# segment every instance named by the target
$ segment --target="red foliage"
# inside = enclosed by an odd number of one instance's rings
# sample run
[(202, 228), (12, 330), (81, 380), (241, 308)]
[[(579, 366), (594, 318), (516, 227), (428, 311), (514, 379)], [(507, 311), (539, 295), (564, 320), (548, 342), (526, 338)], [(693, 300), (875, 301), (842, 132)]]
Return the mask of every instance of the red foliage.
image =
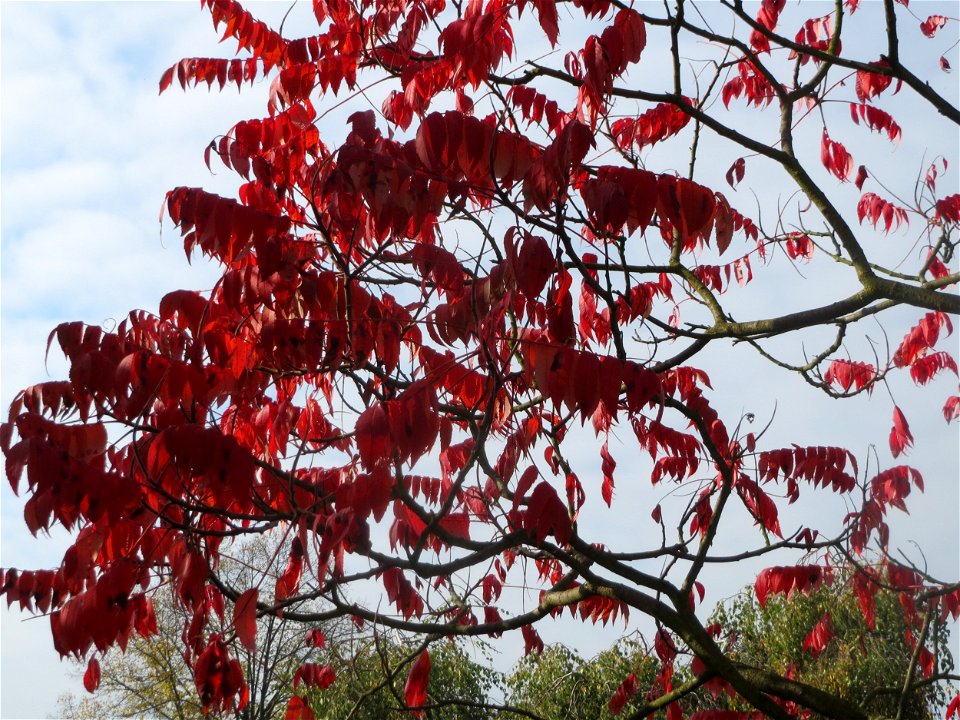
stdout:
[(948, 705), (945, 718), (949, 720), (956, 714), (960, 713), (960, 694), (957, 694), (951, 701)]
[(857, 391), (871, 387), (877, 375), (876, 367), (867, 363), (838, 359), (831, 362), (824, 376), (824, 380), (829, 384), (834, 383), (840, 386), (844, 392), (849, 392), (853, 388)]
[(205, 648), (196, 659), (193, 669), (195, 683), (204, 710), (225, 711), (242, 710), (249, 702), (249, 690), (245, 682), (239, 661), (230, 657), (226, 645), (218, 635), (213, 635)]
[(847, 180), (854, 166), (854, 161), (852, 157), (841, 143), (831, 140), (825, 128), (824, 127), (821, 144), (821, 161), (825, 168), (842, 181)]
[(97, 658), (91, 657), (83, 677), (83, 684), (85, 689), (90, 693), (94, 693), (100, 685), (101, 677), (101, 670)]
[(857, 209), (858, 218), (862, 224), (865, 218), (875, 227), (882, 221), (884, 228), (884, 232), (889, 233), (891, 229), (898, 229), (901, 225), (909, 222), (906, 210), (872, 193), (865, 193), (858, 204)]
[(285, 720), (315, 720), (315, 714), (305, 699), (300, 696), (294, 695), (288, 702), (285, 712)]
[(764, 607), (770, 594), (782, 594), (788, 597), (795, 592), (806, 594), (816, 589), (825, 581), (829, 584), (833, 581), (830, 573), (818, 566), (797, 566), (793, 567), (774, 567), (765, 569), (758, 575), (754, 588), (757, 600)]
[(928, 37), (933, 37), (940, 28), (944, 27), (947, 21), (947, 18), (941, 15), (931, 15), (920, 25), (921, 31)]
[[(939, 159), (923, 174), (860, 165), (826, 130), (850, 122), (886, 136), (858, 133), (885, 150), (905, 132), (875, 100), (907, 84), (916, 110), (951, 117), (949, 102), (898, 62), (859, 57), (837, 42), (835, 12), (783, 30), (787, 0), (763, 0), (754, 17), (726, 4), (712, 10), (740, 14), (731, 38), (697, 29), (698, 54), (719, 51), (691, 75), (685, 63), (694, 14), (664, 16), (655, 4), (613, 7), (607, 0), (576, 0), (562, 11), (554, 0), (386, 3), (348, 0), (313, 3), (317, 32), (291, 41), (231, 0), (203, 0), (216, 29), (237, 42), (237, 59), (182, 59), (163, 74), (159, 89), (270, 80), (264, 118), (236, 122), (206, 150), (242, 179), (233, 198), (181, 186), (168, 192), (164, 205), (191, 259), (197, 250), (223, 269), (211, 291), (173, 290), (160, 299), (157, 314), (137, 310), (109, 330), (65, 322), (50, 334), (70, 363), (67, 379), (38, 384), (18, 394), (0, 431), (7, 480), (24, 498), (24, 521), (33, 534), (61, 526), (75, 535), (59, 568), (3, 571), (1, 593), (22, 609), (49, 614), (56, 650), (89, 661), (84, 685), (97, 687), (96, 653), (157, 629), (147, 592), (164, 582), (191, 616), (182, 641), (205, 709), (239, 712), (248, 694), (235, 653), (255, 649), (257, 615), (290, 613), (302, 597), (326, 596), (339, 615), (432, 638), (520, 631), (527, 654), (544, 650), (537, 624), (568, 611), (582, 622), (605, 623), (641, 611), (658, 622), (652, 646), (661, 664), (650, 699), (671, 692), (675, 662), (693, 654), (683, 638), (715, 643), (690, 608), (705, 598), (701, 569), (738, 558), (720, 547), (729, 505), (747, 509), (762, 542), (741, 555), (767, 560), (754, 585), (759, 602), (832, 582), (829, 551), (858, 554), (889, 547), (888, 518), (924, 480), (913, 467), (879, 467), (858, 483), (858, 460), (844, 447), (807, 446), (800, 426), (781, 449), (727, 410), (754, 391), (748, 373), (716, 391), (693, 358), (720, 343), (759, 351), (836, 398), (871, 390), (899, 371), (921, 386), (957, 367), (956, 350), (939, 346), (957, 309), (949, 234), (960, 220), (960, 194), (940, 196), (948, 163)], [(280, 525), (292, 541), (280, 576), (226, 590), (217, 574), (221, 549), (232, 537)], [(893, 304), (914, 323), (889, 360), (848, 360), (864, 318), (877, 319)], [(838, 494), (849, 509), (841, 528), (781, 528), (784, 505), (799, 501), (803, 483)], [(753, 221), (707, 184), (720, 178), (764, 207), (768, 164), (798, 208)], [(886, 571), (902, 590), (904, 613), (913, 623), (922, 602), (939, 602), (943, 618), (958, 614), (956, 595), (901, 568)], [(586, 537), (596, 512), (655, 519), (659, 532), (634, 532), (611, 549)], [(589, 24), (583, 44), (530, 61), (516, 38), (533, 27), (555, 48), (570, 36), (570, 17)], [(926, 238), (893, 269), (874, 248), (910, 217)], [(425, 648), (410, 668), (403, 699), (413, 709), (426, 704), (431, 660)], [(718, 693), (745, 681), (709, 654), (692, 664)], [(895, 405), (889, 443), (894, 458), (925, 441)], [(850, 581), (872, 628), (877, 573), (863, 568)], [(295, 691), (334, 683), (334, 668), (307, 662), (295, 674)], [(839, 181), (876, 182), (891, 199), (815, 182), (817, 160)], [(339, 588), (377, 581), (387, 602), (345, 602)], [(752, 695), (758, 712), (778, 706), (777, 686), (760, 677)], [(661, 74), (645, 49), (655, 32), (677, 64)], [(813, 655), (824, 651), (832, 631), (825, 615), (803, 643)], [(612, 715), (621, 712), (639, 690), (630, 674), (608, 703)], [(517, 585), (540, 601), (518, 609), (497, 607)], [(293, 696), (287, 718), (313, 718), (305, 698)], [(951, 395), (942, 408), (948, 422), (960, 415), (960, 398)], [(699, 720), (754, 717), (747, 712), (709, 711)], [(670, 155), (686, 138), (696, 142), (696, 157)], [(763, 109), (780, 120), (767, 132), (755, 128)], [(364, 93), (376, 84), (383, 100), (376, 114)], [(932, 36), (947, 20), (933, 15), (920, 28)], [(934, 657), (920, 647), (920, 670), (932, 674)], [(826, 327), (836, 339), (808, 354)], [(640, 560), (661, 563), (663, 575), (647, 575)], [(311, 629), (304, 643), (322, 648), (323, 633)], [(682, 716), (681, 699), (664, 707), (670, 719)], [(224, 619), (224, 597), (236, 598), (232, 619)], [(902, 177), (920, 177), (916, 188), (895, 187)], [(789, 297), (789, 313), (767, 304)], [(791, 55), (790, 73), (772, 60)], [(801, 347), (802, 359), (775, 356)]]
[(802, 646), (803, 650), (809, 651), (815, 659), (824, 650), (834, 635), (832, 620), (830, 613), (824, 613), (807, 636), (804, 639)]
[(608, 704), (608, 708), (611, 715), (618, 715), (637, 692), (637, 681), (634, 673), (629, 673), (611, 698)]
[(335, 671), (333, 667), (329, 665), (320, 665), (313, 663), (304, 663), (295, 671), (293, 679), (293, 688), (295, 693), (301, 684), (309, 688), (315, 687), (321, 689), (328, 687), (335, 681), (336, 677)]
[(243, 646), (252, 652), (256, 649), (256, 623), (258, 590), (254, 588), (249, 588), (235, 601), (233, 620), (237, 636)]
[(894, 407), (893, 418), (893, 425), (890, 435), (890, 445), (894, 458), (903, 453), (908, 447), (912, 446), (914, 440), (905, 417), (898, 407)]
[[(427, 697), (427, 690), (431, 668), (431, 660), (428, 652), (424, 650), (412, 665), (404, 687), (404, 697), (406, 705), (412, 708), (416, 708), (425, 704)], [(423, 716), (423, 710), (418, 710), (414, 713), (419, 717)]]

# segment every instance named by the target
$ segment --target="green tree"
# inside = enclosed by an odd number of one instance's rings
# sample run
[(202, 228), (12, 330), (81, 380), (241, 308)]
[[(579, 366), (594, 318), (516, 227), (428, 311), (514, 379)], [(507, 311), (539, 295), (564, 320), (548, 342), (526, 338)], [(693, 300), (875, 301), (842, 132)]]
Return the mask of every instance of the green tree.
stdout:
[[(902, 720), (935, 720), (955, 690), (923, 677), (917, 667), (912, 688), (901, 698), (904, 679), (915, 652), (907, 640), (907, 628), (898, 593), (881, 588), (873, 596), (872, 623), (851, 588), (849, 569), (835, 569), (835, 580), (807, 593), (794, 592), (788, 596), (769, 596), (761, 606), (752, 587), (717, 607), (709, 622), (719, 628), (721, 643), (733, 662), (787, 676), (823, 691), (845, 697), (869, 711), (873, 717), (898, 717)], [(544, 720), (588, 720), (610, 716), (609, 703), (626, 676), (633, 672), (637, 687), (623, 706), (622, 715), (627, 718), (644, 706), (648, 691), (656, 686), (661, 665), (655, 652), (636, 641), (626, 639), (588, 660), (564, 645), (547, 646), (542, 654), (531, 654), (520, 661), (506, 679), (508, 702)], [(719, 682), (708, 683), (687, 655), (685, 663), (680, 657), (671, 680), (673, 687), (700, 683), (700, 687), (682, 700), (683, 709), (690, 715), (704, 710), (750, 710), (742, 700), (732, 700)], [(934, 665), (942, 669), (941, 679), (951, 674), (954, 666), (947, 627), (938, 622), (930, 623), (928, 646), (935, 652)], [(829, 614), (819, 648), (810, 633)], [(810, 720), (820, 720), (822, 715), (801, 715)], [(664, 717), (663, 710), (650, 717)]]
[[(728, 639), (731, 659), (782, 674), (790, 674), (799, 681), (847, 698), (879, 717), (899, 717), (903, 720), (930, 720), (943, 716), (940, 711), (949, 698), (944, 685), (920, 680), (904, 697), (902, 714), (898, 715), (904, 681), (914, 653), (906, 638), (908, 631), (898, 593), (881, 589), (873, 597), (873, 627), (846, 579), (850, 571), (839, 569), (837, 579), (807, 594), (794, 593), (787, 597), (772, 597), (761, 607), (751, 587), (717, 609), (712, 619), (721, 625)], [(948, 674), (954, 668), (947, 627), (932, 622), (930, 647), (938, 657), (936, 666)], [(829, 626), (833, 635), (819, 653), (810, 648), (807, 638), (825, 613), (829, 614)], [(726, 696), (714, 699), (702, 693), (695, 700), (702, 707), (734, 708)], [(811, 720), (817, 720), (822, 716), (812, 713)], [(923, 677), (917, 669), (914, 677)]]
[[(626, 676), (633, 672), (640, 688), (652, 687), (657, 670), (656, 663), (644, 646), (636, 640), (626, 638), (590, 659), (585, 659), (574, 650), (562, 644), (548, 645), (541, 654), (532, 653), (523, 658), (514, 668), (506, 680), (508, 703), (547, 720), (591, 720), (609, 716), (608, 703)], [(625, 707), (640, 706), (642, 692)]]
[[(337, 680), (326, 689), (312, 692), (308, 697), (317, 718), (330, 718), (360, 720), (384, 720), (388, 718), (410, 718), (405, 706), (403, 691), (410, 662), (419, 655), (419, 645), (370, 635), (354, 638), (352, 642), (330, 645), (320, 660), (333, 666), (337, 672)], [(431, 668), (427, 710), (424, 716), (429, 720), (486, 720), (489, 716), (486, 708), (492, 695), (501, 682), (500, 674), (489, 666), (489, 662), (482, 664), (472, 659), (460, 645), (442, 639), (430, 646)]]

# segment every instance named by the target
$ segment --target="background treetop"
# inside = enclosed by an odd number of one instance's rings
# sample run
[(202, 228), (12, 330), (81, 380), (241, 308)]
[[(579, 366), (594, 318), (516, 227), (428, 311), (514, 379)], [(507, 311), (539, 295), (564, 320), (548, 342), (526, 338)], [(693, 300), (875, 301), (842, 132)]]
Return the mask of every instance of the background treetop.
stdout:
[[(539, 628), (565, 612), (592, 623), (639, 621), (658, 660), (650, 688), (628, 674), (615, 694), (620, 709), (642, 689), (637, 715), (661, 708), (674, 718), (699, 684), (713, 682), (759, 713), (782, 719), (808, 709), (828, 718), (868, 718), (860, 699), (736, 657), (698, 610), (714, 565), (754, 576), (757, 601), (848, 585), (871, 626), (878, 590), (898, 592), (910, 658), (903, 672), (897, 716), (917, 687), (953, 678), (934, 651), (941, 624), (960, 612), (957, 581), (892, 552), (889, 517), (925, 486), (923, 473), (901, 459), (915, 445), (944, 465), (944, 447), (927, 447), (905, 398), (918, 394), (950, 423), (958, 416), (956, 349), (946, 342), (959, 307), (955, 253), (960, 199), (945, 151), (927, 145), (957, 130), (956, 86), (946, 81), (956, 20), (940, 14), (920, 19), (906, 3), (836, 3), (818, 17), (783, 1), (631, 7), (617, 2), (313, 2), (314, 29), (270, 28), (231, 0), (201, 2), (218, 32), (238, 44), (236, 59), (182, 59), (161, 76), (160, 88), (269, 82), (266, 117), (239, 122), (211, 142), (204, 158), (241, 176), (235, 198), (181, 186), (168, 192), (163, 208), (182, 235), (186, 253), (219, 262), (223, 274), (210, 291), (172, 290), (155, 313), (137, 310), (111, 329), (66, 322), (49, 335), (71, 364), (68, 379), (37, 384), (18, 395), (0, 432), (9, 483), (27, 494), (23, 517), (33, 534), (63, 525), (76, 538), (57, 569), (4, 571), (7, 600), (49, 616), (58, 652), (89, 659), (88, 687), (98, 685), (97, 654), (155, 630), (149, 591), (163, 583), (190, 616), (182, 646), (203, 708), (226, 712), (246, 706), (250, 690), (236, 655), (256, 645), (255, 618), (270, 614), (311, 623), (342, 617), (417, 634), (402, 695), (415, 713), (428, 705), (433, 643), (444, 637), (521, 635), (527, 654), (544, 648)], [(711, 383), (730, 348), (747, 351), (838, 401), (865, 394), (891, 420), (870, 451), (809, 440), (816, 430), (734, 409), (750, 377)], [(243, 581), (223, 577), (219, 563), (241, 537), (270, 532), (289, 540), (287, 556)], [(322, 666), (304, 664), (288, 714), (310, 717), (304, 693), (331, 680)], [(820, 651), (833, 640), (827, 612), (809, 630), (809, 647)], [(838, 577), (835, 558), (859, 564), (867, 551), (884, 559)], [(237, 610), (224, 627), (213, 622), (227, 598)], [(622, 515), (631, 533), (603, 532)], [(328, 603), (317, 611), (297, 607), (319, 597)], [(674, 673), (688, 656), (693, 678)], [(787, 506), (818, 510), (799, 520)], [(900, 142), (896, 164), (880, 159)]]

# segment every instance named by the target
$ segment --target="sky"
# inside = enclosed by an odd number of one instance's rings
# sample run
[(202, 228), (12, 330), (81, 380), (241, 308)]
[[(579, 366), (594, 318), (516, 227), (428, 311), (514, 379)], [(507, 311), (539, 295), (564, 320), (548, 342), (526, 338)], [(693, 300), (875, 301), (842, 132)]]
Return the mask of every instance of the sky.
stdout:
[[(202, 160), (205, 144), (239, 120), (264, 115), (264, 87), (210, 94), (205, 89), (182, 93), (177, 86), (158, 97), (157, 84), (162, 72), (182, 56), (228, 56), (232, 48), (218, 45), (208, 19), (195, 2), (63, 3), (4, 2), (0, 4), (0, 306), (0, 407), (3, 414), (16, 391), (33, 383), (62, 376), (66, 365), (54, 350), (44, 364), (46, 337), (59, 322), (79, 319), (109, 327), (133, 308), (155, 309), (161, 295), (175, 288), (210, 288), (216, 271), (199, 259), (188, 266), (178, 235), (167, 223), (162, 234), (158, 216), (165, 191), (181, 184), (232, 195), (236, 183), (224, 168), (211, 175)], [(745, 373), (745, 354), (732, 351), (714, 358), (712, 372), (717, 387), (737, 386), (737, 378), (749, 376), (738, 395), (721, 400), (727, 412), (749, 411), (768, 418), (776, 404), (779, 422), (772, 432), (787, 440), (795, 427), (806, 427), (812, 444), (829, 444), (832, 437), (847, 434), (854, 421), (862, 438), (884, 438), (889, 428), (889, 404), (862, 398), (837, 411), (836, 405), (812, 399), (801, 381), (764, 371)], [(943, 575), (956, 576), (958, 561), (957, 433), (925, 405), (944, 394), (928, 391), (906, 408), (919, 442), (912, 460), (923, 467), (931, 493), (911, 499), (912, 516), (897, 519), (899, 537), (915, 539), (920, 547), (939, 549), (926, 558)], [(40, 718), (54, 714), (57, 695), (66, 691), (83, 692), (78, 679), (53, 650), (48, 623), (0, 609), (0, 718)], [(0, 482), (0, 566), (33, 568), (58, 565), (66, 544), (62, 535), (34, 540), (22, 525), (22, 506), (5, 481)], [(575, 637), (545, 629), (545, 640), (571, 638), (588, 654), (613, 640), (619, 630), (600, 632), (590, 628)], [(613, 542), (637, 530), (635, 518), (594, 517), (588, 521)], [(265, 20), (277, 22), (287, 7), (283, 2), (256, 9)], [(618, 502), (630, 503), (632, 489), (620, 482)], [(722, 585), (711, 603), (737, 588)], [(621, 472), (630, 462), (620, 447)], [(841, 514), (844, 508), (818, 509)], [(811, 525), (814, 519), (790, 516)]]
[[(0, 206), (2, 210), (0, 325), (0, 406), (6, 408), (17, 390), (36, 382), (64, 376), (65, 363), (54, 351), (44, 367), (45, 343), (50, 330), (60, 322), (79, 319), (108, 327), (134, 308), (155, 308), (160, 297), (173, 288), (211, 288), (215, 270), (204, 263), (187, 264), (178, 234), (167, 223), (162, 236), (158, 218), (165, 191), (179, 185), (202, 185), (225, 194), (233, 191), (225, 172), (212, 177), (202, 160), (204, 146), (240, 118), (262, 116), (264, 102), (258, 94), (183, 92), (178, 87), (158, 97), (158, 80), (165, 69), (184, 56), (227, 54), (198, 3), (1, 3), (2, 32), (2, 119)], [(58, 693), (83, 690), (53, 649), (47, 619), (32, 620), (6, 609), (0, 611), (2, 638), (0, 662), (0, 717), (35, 718), (54, 714)], [(22, 505), (3, 481), (1, 567), (41, 567), (59, 564), (65, 545), (62, 535), (34, 540), (22, 525)]]

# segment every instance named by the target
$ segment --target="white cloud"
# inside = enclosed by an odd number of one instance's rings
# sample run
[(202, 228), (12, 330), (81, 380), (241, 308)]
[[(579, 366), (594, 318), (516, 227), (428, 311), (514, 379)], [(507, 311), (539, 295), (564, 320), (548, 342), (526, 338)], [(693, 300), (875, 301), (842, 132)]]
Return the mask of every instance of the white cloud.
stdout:
[(122, 319), (122, 314), (135, 307), (153, 309), (163, 293), (186, 284), (209, 288), (214, 282), (212, 267), (205, 263), (187, 271), (185, 256), (178, 248), (178, 236), (173, 232), (168, 249), (160, 246), (157, 235), (145, 236), (141, 229), (124, 217), (97, 211), (70, 210), (53, 212), (39, 228), (24, 234), (21, 241), (5, 253), (4, 260), (8, 278), (4, 285), (4, 312), (19, 315), (41, 314), (51, 307), (68, 307), (73, 314), (98, 324), (107, 318)]
[[(201, 159), (205, 144), (240, 119), (265, 115), (263, 92), (222, 93), (174, 88), (158, 98), (158, 81), (163, 70), (185, 55), (229, 56), (233, 47), (219, 46), (208, 17), (193, 3), (4, 3), (2, 14), (2, 207), (0, 405), (2, 414), (16, 391), (28, 385), (63, 375), (64, 365), (55, 346), (50, 352), (49, 375), (42, 365), (47, 335), (57, 322), (78, 319), (97, 324), (118, 319), (133, 307), (155, 308), (162, 294), (176, 288), (210, 288), (213, 268), (200, 259), (187, 266), (178, 232), (167, 223), (161, 238), (158, 216), (165, 192), (176, 185), (200, 185), (225, 195), (234, 192), (225, 168), (212, 177)], [(53, 649), (46, 620), (22, 621), (18, 613), (0, 613), (2, 640), (2, 718), (44, 717), (55, 712), (56, 697), (62, 689), (79, 687)], [(58, 565), (67, 542), (63, 532), (44, 542), (33, 539), (22, 524), (22, 504), (2, 483), (2, 566), (38, 567)], [(42, 676), (43, 692), (33, 690)]]

